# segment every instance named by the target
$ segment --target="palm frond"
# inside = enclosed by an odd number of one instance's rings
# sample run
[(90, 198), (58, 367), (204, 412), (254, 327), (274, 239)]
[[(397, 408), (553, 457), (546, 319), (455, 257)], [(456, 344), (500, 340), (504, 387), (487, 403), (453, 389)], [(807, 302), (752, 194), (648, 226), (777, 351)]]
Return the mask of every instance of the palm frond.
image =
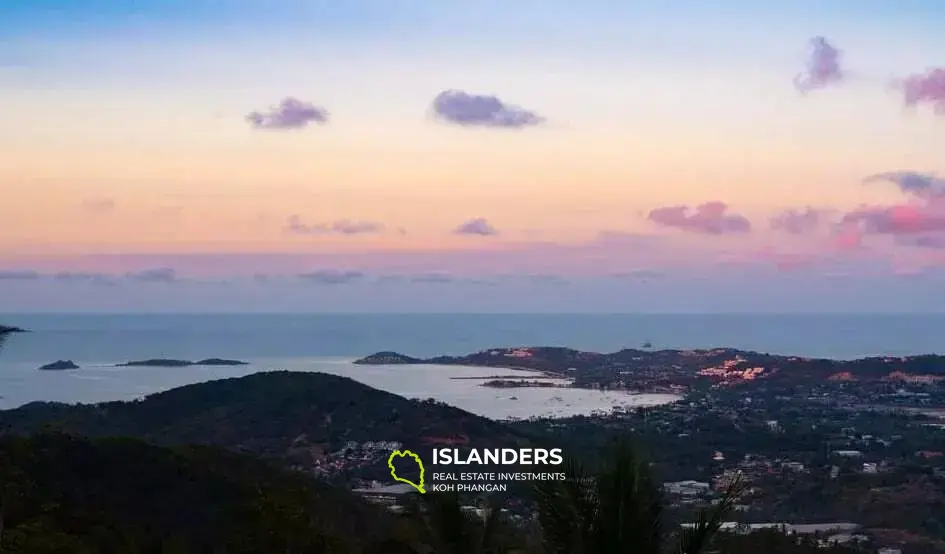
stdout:
[(620, 442), (615, 445), (612, 460), (600, 471), (595, 487), (599, 505), (594, 532), (594, 552), (618, 553), (659, 552), (663, 541), (662, 527), (663, 507), (660, 489), (649, 467), (629, 442)]
[(571, 456), (566, 456), (563, 465), (564, 481), (540, 481), (534, 486), (535, 500), (537, 506), (538, 522), (541, 529), (544, 546), (547, 554), (590, 554), (591, 536), (598, 509), (598, 500), (592, 486), (593, 482), (579, 462)]
[(623, 441), (615, 444), (613, 454), (592, 479), (576, 460), (570, 458), (566, 459), (564, 471), (567, 477), (566, 481), (544, 482), (535, 487), (538, 514), (545, 550), (550, 554), (602, 554), (659, 553), (663, 545), (663, 506), (661, 489), (645, 460), (631, 443)]
[(705, 552), (712, 540), (718, 532), (725, 520), (732, 512), (738, 500), (746, 490), (746, 484), (740, 474), (730, 482), (718, 503), (711, 508), (701, 510), (693, 526), (682, 531), (678, 550), (679, 554), (699, 554)]

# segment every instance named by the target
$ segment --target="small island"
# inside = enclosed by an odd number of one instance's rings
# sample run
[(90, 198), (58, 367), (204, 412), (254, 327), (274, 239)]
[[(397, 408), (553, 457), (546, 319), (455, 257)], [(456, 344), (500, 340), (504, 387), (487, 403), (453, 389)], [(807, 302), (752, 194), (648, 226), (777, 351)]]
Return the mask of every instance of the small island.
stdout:
[(144, 360), (139, 360), (116, 364), (116, 367), (184, 367), (194, 365), (192, 361), (172, 359), (148, 359)]
[(482, 383), (481, 386), (493, 388), (528, 388), (532, 387), (547, 388), (563, 388), (566, 386), (552, 382), (536, 380), (514, 379), (494, 379)]
[(0, 335), (3, 335), (15, 333), (23, 333), (27, 332), (27, 330), (19, 327), (3, 325), (0, 325)]
[(431, 363), (425, 360), (390, 351), (382, 351), (354, 361), (353, 363), (359, 365), (402, 365)]
[(47, 364), (40, 367), (37, 369), (44, 371), (55, 371), (70, 370), (79, 369), (80, 367), (71, 360), (58, 360), (58, 361)]
[(236, 366), (249, 365), (249, 363), (244, 361), (218, 358), (210, 358), (204, 359), (195, 362), (191, 365), (204, 366)]
[(233, 366), (250, 365), (244, 361), (218, 358), (211, 358), (195, 361), (175, 359), (159, 359), (135, 360), (116, 365), (116, 367), (163, 367), (167, 368), (172, 367), (207, 366)]

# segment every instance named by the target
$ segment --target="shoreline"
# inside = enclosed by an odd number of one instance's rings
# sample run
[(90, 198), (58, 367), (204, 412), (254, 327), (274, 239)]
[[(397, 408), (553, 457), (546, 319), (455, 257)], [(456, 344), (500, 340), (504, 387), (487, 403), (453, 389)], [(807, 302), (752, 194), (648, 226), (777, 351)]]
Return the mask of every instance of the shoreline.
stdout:
[[(451, 380), (474, 380), (497, 379), (522, 379), (523, 377), (519, 375), (489, 375), (491, 376), (477, 377), (450, 377)], [(567, 380), (564, 377), (551, 375), (541, 374), (530, 378), (535, 379), (549, 379)], [(470, 367), (476, 367), (475, 365)]]
[[(537, 387), (517, 388), (513, 391), (478, 386), (477, 381), (487, 380), (495, 371), (484, 372), (482, 367), (453, 365), (416, 367), (405, 375), (377, 366), (358, 366), (341, 357), (282, 358), (246, 358), (248, 366), (171, 367), (115, 367), (114, 362), (99, 359), (95, 363), (78, 360), (83, 369), (58, 372), (38, 371), (32, 362), (16, 361), (0, 377), (0, 387), (3, 391), (2, 410), (14, 409), (33, 402), (55, 402), (67, 404), (93, 404), (116, 401), (132, 401), (153, 394), (202, 382), (241, 377), (248, 374), (275, 371), (318, 372), (342, 376), (393, 394), (415, 400), (432, 398), (463, 410), (497, 421), (534, 418), (563, 418), (644, 406), (670, 404), (683, 399), (680, 395), (655, 394), (643, 396), (626, 391), (604, 391), (563, 387)], [(507, 397), (514, 394), (520, 397), (520, 402), (509, 401)], [(519, 374), (531, 378), (536, 374), (530, 371)]]

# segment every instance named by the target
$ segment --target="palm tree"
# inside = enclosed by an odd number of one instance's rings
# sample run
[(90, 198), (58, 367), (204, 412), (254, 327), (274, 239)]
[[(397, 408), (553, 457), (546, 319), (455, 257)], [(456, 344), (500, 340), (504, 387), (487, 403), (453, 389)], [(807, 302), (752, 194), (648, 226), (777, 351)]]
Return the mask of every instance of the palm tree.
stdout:
[(564, 467), (565, 481), (541, 481), (535, 488), (538, 520), (546, 554), (661, 554), (668, 551), (680, 554), (698, 554), (706, 552), (710, 542), (733, 507), (743, 489), (740, 479), (731, 483), (717, 504), (712, 508), (701, 512), (694, 525), (677, 533), (669, 533), (661, 490), (649, 466), (628, 442), (616, 444), (613, 455), (594, 477), (572, 458), (566, 459)]

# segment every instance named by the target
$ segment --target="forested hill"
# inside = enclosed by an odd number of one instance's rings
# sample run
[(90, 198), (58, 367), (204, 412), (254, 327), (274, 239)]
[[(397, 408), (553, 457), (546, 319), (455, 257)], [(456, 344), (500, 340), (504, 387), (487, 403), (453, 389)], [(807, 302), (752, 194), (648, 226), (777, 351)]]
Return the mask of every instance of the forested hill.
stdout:
[(131, 436), (162, 444), (207, 444), (273, 457), (284, 457), (298, 451), (335, 449), (349, 441), (397, 441), (412, 449), (453, 440), (462, 440), (476, 446), (511, 445), (526, 440), (525, 436), (502, 424), (441, 403), (411, 400), (364, 385), (351, 379), (322, 373), (280, 371), (262, 373), (186, 386), (155, 394), (138, 401), (80, 405), (34, 403), (0, 413), (0, 426), (8, 433), (23, 434), (50, 427), (65, 432), (90, 436)]
[(225, 552), (229, 554), (269, 552), (353, 552), (364, 543), (390, 535), (395, 522), (384, 512), (348, 493), (295, 473), (277, 469), (250, 457), (204, 447), (161, 448), (130, 439), (101, 439), (92, 441), (50, 432), (29, 438), (0, 438), (0, 475), (3, 503), (0, 551), (10, 554), (65, 553), (73, 554), (157, 552), (176, 553)]
[(753, 376), (760, 380), (819, 381), (841, 377), (866, 380), (887, 379), (902, 374), (945, 377), (945, 356), (931, 354), (900, 357), (870, 357), (848, 360), (820, 359), (788, 355), (778, 355), (728, 348), (681, 350), (670, 349), (656, 350), (626, 349), (610, 353), (591, 352), (559, 347), (528, 346), (512, 348), (494, 348), (460, 356), (443, 356), (421, 359), (390, 351), (379, 352), (354, 361), (360, 365), (398, 365), (425, 364), (526, 369), (574, 378), (576, 386), (610, 383), (617, 379), (630, 382), (644, 381), (688, 385), (698, 381), (717, 381), (748, 370), (757, 370)]

